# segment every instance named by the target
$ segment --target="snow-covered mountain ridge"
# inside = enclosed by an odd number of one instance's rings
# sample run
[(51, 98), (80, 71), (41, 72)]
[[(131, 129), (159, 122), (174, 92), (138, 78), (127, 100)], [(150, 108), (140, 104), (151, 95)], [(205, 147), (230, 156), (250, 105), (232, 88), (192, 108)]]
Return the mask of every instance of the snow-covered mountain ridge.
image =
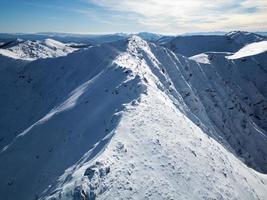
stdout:
[(0, 55), (2, 55), (17, 59), (32, 60), (43, 58), (55, 57), (64, 56), (76, 50), (78, 50), (77, 49), (70, 47), (62, 43), (52, 39), (46, 39), (42, 41), (39, 40), (35, 41), (26, 40), (26, 41), (19, 39), (12, 41), (2, 44), (0, 50)]
[(6, 64), (0, 68), (1, 110), (4, 117), (0, 118), (1, 135), (0, 172), (1, 179), (0, 192), (4, 199), (96, 199), (265, 199), (267, 186), (266, 167), (266, 94), (266, 52), (248, 57), (234, 60), (227, 59), (225, 53), (207, 53), (209, 63), (203, 64), (174, 53), (167, 49), (134, 36), (129, 39), (101, 45), (79, 52), (75, 52), (64, 57), (26, 62), (0, 56), (0, 62)]
[(184, 36), (170, 37), (169, 39), (167, 36), (164, 42), (164, 38), (159, 39), (158, 42), (161, 45), (166, 47), (170, 49), (177, 54), (181, 54), (185, 56), (190, 57), (201, 53), (213, 51), (216, 52), (232, 52), (232, 53), (237, 51), (246, 45), (255, 42), (259, 42), (267, 39), (265, 38), (267, 37), (252, 33), (241, 31), (234, 31), (228, 33), (224, 35), (200, 35)]

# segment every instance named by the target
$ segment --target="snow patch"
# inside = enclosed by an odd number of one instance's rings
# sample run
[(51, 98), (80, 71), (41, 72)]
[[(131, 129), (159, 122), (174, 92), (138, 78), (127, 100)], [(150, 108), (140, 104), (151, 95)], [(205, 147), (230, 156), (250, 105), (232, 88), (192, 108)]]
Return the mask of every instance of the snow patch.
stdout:
[(189, 59), (194, 60), (199, 63), (208, 64), (210, 64), (209, 56), (207, 54), (203, 53), (190, 57), (189, 58)]
[(261, 42), (256, 42), (249, 44), (242, 48), (238, 51), (232, 55), (231, 56), (227, 56), (226, 58), (231, 59), (237, 59), (250, 56), (256, 55), (267, 51), (267, 41), (259, 41)]

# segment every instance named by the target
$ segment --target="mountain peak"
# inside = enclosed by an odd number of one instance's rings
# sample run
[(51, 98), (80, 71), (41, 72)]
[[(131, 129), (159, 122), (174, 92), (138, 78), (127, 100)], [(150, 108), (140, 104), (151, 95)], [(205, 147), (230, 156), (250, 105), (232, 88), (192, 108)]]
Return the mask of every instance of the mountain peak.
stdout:
[(17, 59), (30, 60), (35, 60), (41, 58), (64, 56), (76, 50), (77, 49), (68, 46), (58, 41), (51, 39), (39, 40), (35, 41), (27, 40), (16, 39), (15, 41), (8, 42), (2, 45), (0, 50), (0, 54), (13, 58)]
[(231, 39), (235, 40), (235, 42), (242, 44), (246, 44), (254, 42), (262, 41), (265, 37), (257, 34), (255, 33), (244, 31), (232, 31), (228, 33), (227, 32), (226, 37), (227, 37)]
[(138, 35), (134, 35), (130, 37), (129, 38), (128, 40), (129, 44), (130, 45), (145, 46), (147, 46), (147, 42), (139, 36)]

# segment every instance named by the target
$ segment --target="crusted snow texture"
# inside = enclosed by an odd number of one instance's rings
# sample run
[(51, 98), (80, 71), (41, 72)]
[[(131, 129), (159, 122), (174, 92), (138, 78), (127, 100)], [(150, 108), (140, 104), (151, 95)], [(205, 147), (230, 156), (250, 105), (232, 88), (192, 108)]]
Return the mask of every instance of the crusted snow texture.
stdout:
[(267, 142), (266, 137), (267, 123), (266, 52), (238, 59), (227, 59), (228, 53), (205, 52), (205, 62), (203, 63), (175, 54), (168, 49), (145, 41), (135, 35), (130, 39), (105, 44), (61, 57), (30, 62), (12, 59), (4, 56), (0, 57), (1, 67), (0, 81), (1, 103), (0, 110), (1, 144), (0, 163), (0, 193), (3, 199), (43, 199), (47, 200), (62, 199), (230, 199), (265, 199), (267, 194)]

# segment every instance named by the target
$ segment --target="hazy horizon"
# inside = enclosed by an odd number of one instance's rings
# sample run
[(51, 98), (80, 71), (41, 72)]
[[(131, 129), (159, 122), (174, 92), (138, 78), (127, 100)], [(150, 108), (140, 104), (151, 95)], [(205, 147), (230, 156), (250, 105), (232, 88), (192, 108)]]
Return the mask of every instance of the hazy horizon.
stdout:
[(145, 31), (135, 32), (114, 32), (90, 33), (68, 32), (55, 32), (51, 31), (33, 32), (0, 32), (0, 34), (15, 35), (34, 35), (38, 34), (43, 35), (51, 34), (60, 35), (72, 35), (76, 36), (103, 35), (123, 34), (128, 35), (134, 34), (145, 33), (156, 34), (164, 36), (192, 35), (222, 35), (226, 34), (230, 32), (238, 31), (245, 32), (250, 32), (254, 33), (259, 34), (263, 33), (264, 35), (267, 34), (267, 30), (260, 31), (256, 31), (236, 30), (231, 30), (229, 31), (208, 31), (194, 32), (174, 33), (165, 33), (149, 32)]

